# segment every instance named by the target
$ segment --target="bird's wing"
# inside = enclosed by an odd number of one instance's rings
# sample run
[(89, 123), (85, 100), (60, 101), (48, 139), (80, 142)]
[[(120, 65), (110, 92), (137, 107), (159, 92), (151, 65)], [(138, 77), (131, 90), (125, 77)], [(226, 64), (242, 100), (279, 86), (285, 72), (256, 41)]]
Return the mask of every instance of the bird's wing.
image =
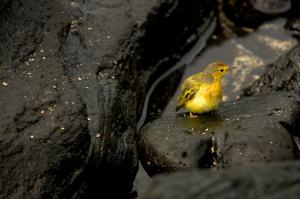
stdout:
[(211, 83), (212, 81), (212, 77), (210, 77), (202, 73), (198, 73), (190, 77), (185, 80), (182, 86), (182, 91), (178, 98), (176, 109), (176, 111), (184, 107), (185, 104), (194, 97), (203, 83)]

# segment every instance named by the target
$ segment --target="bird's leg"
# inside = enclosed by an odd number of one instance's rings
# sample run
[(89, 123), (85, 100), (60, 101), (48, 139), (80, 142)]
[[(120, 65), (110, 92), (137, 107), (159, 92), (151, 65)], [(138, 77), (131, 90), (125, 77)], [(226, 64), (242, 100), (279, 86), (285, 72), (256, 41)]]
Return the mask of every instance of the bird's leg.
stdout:
[(218, 112), (216, 110), (212, 110), (207, 113), (209, 114), (216, 114)]
[(189, 114), (190, 119), (191, 118), (197, 118), (198, 116), (198, 115), (191, 112)]

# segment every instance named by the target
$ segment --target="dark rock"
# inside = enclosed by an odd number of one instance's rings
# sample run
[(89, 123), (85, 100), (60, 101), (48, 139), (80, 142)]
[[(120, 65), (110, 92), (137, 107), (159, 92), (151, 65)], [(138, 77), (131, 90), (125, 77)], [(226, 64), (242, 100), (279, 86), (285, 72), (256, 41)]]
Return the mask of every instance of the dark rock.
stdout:
[(245, 168), (226, 169), (221, 171), (204, 170), (200, 171), (181, 172), (169, 175), (161, 175), (156, 177), (144, 196), (143, 199), (224, 199), (235, 199), (239, 198), (248, 199), (256, 198), (259, 199), (268, 198), (279, 199), (283, 198), (298, 199), (300, 194), (300, 162), (298, 161), (293, 162), (289, 161), (283, 163), (269, 164), (262, 164)]
[[(69, 28), (64, 33), (62, 55), (67, 73), (73, 81), (77, 91), (86, 105), (91, 118), (90, 129), (92, 135), (100, 134), (99, 138), (94, 140), (95, 148), (95, 154), (94, 164), (90, 167), (92, 177), (88, 184), (91, 194), (98, 193), (98, 187), (103, 187), (110, 194), (119, 194), (123, 191), (116, 192), (111, 191), (110, 187), (117, 187), (125, 192), (131, 189), (133, 179), (137, 166), (137, 161), (135, 145), (137, 115), (140, 113), (146, 91), (157, 75), (166, 70), (178, 60), (173, 54), (182, 54), (192, 43), (187, 42), (188, 37), (196, 33), (199, 27), (199, 34), (205, 29), (212, 19), (210, 15), (213, 4), (209, 1), (199, 1), (187, 2), (182, 0), (153, 2), (147, 1), (142, 2), (134, 1), (128, 3), (120, 0), (116, 1), (107, 0), (101, 3), (99, 8), (102, 12), (93, 11), (99, 5), (98, 1), (92, 1), (87, 9), (85, 3), (81, 3), (73, 10), (74, 20), (69, 24)], [(76, 77), (85, 77), (85, 81), (78, 81)], [(84, 15), (85, 11), (92, 14)], [(119, 24), (113, 27), (112, 24)]]
[(295, 37), (299, 39), (300, 37), (300, 17), (294, 17), (292, 18), (287, 22), (286, 27)]
[(251, 2), (254, 9), (260, 12), (267, 14), (280, 14), (289, 11), (291, 7), (291, 1), (289, 0), (252, 0)]
[[(76, 89), (87, 108), (91, 121), (89, 127), (93, 137), (99, 133), (99, 137), (93, 140), (95, 157), (90, 168), (92, 177), (88, 184), (91, 195), (95, 195), (101, 187), (110, 194), (119, 194), (130, 190), (137, 166), (137, 159), (135, 145), (137, 115), (140, 113), (146, 91), (156, 76), (166, 70), (178, 60), (175, 55), (182, 54), (196, 40), (197, 36), (188, 43), (187, 39), (194, 34), (201, 35), (212, 19), (211, 13), (213, 5), (210, 0), (187, 2), (183, 0), (154, 2), (150, 1), (128, 3), (121, 0), (112, 1), (108, 0), (101, 3), (92, 0), (87, 7), (85, 3), (79, 3), (72, 12), (74, 18), (69, 24), (67, 29), (62, 33), (63, 37), (62, 55), (67, 75), (72, 79)], [(78, 81), (77, 77), (84, 77), (82, 81)], [(119, 192), (112, 191), (112, 186), (114, 191), (118, 186)], [(99, 9), (101, 13), (94, 9)], [(117, 26), (111, 24), (118, 24)]]
[(209, 0), (188, 2), (183, 0), (169, 1), (124, 1), (120, 0), (90, 1), (56, 1), (22, 0), (18, 1), (8, 1), (1, 7), (0, 52), (0, 104), (2, 108), (0, 119), (0, 167), (1, 171), (0, 182), (0, 198), (91, 198), (97, 196), (121, 197), (130, 192), (138, 164), (135, 145), (136, 133), (136, 119), (140, 112), (146, 91), (157, 75), (166, 70), (178, 60), (178, 55), (182, 55), (196, 40), (209, 25), (213, 17), (212, 12), (214, 4)]
[[(61, 198), (66, 195), (77, 176), (85, 166), (91, 144), (91, 140), (88, 130), (87, 112), (72, 84), (66, 76), (62, 66), (56, 55), (60, 46), (57, 37), (58, 27), (53, 26), (59, 19), (63, 20), (60, 8), (53, 15), (49, 20), (50, 12), (47, 8), (56, 2), (49, 3), (48, 7), (44, 5), (45, 1), (12, 1), (10, 8), (2, 12), (1, 22), (0, 73), (0, 102), (1, 106), (0, 133), (0, 198)], [(46, 30), (51, 27), (51, 31)]]
[(281, 56), (278, 60), (271, 64), (267, 66), (265, 74), (260, 77), (260, 79), (256, 80), (252, 85), (245, 90), (244, 95), (249, 96), (269, 93), (277, 91), (291, 91), (300, 94), (300, 66), (299, 68), (300, 62), (300, 46), (298, 45), (285, 55)]
[(296, 134), (299, 127), (300, 104), (300, 100), (297, 95), (286, 93), (276, 93), (271, 95), (267, 95), (245, 98), (238, 101), (223, 103), (215, 113), (201, 115), (197, 118), (189, 118), (181, 114), (173, 118), (161, 118), (150, 123), (142, 129), (138, 142), (138, 149), (141, 161), (146, 171), (151, 175), (159, 173), (197, 168), (223, 168), (241, 165), (248, 165), (257, 162), (268, 162), (295, 159), (298, 153), (299, 149), (294, 146), (292, 135)]
[(0, 0), (0, 11), (4, 8), (9, 5), (9, 3), (13, 0)]
[[(47, 70), (47, 67), (51, 68), (51, 65), (46, 64), (36, 71), (33, 71), (29, 65), (27, 69), (32, 72), (32, 78), (29, 78), (27, 74), (23, 74), (12, 72), (5, 73), (11, 77), (4, 77), (0, 75), (0, 80), (7, 82), (7, 86), (0, 85), (1, 118), (0, 123), (0, 167), (1, 171), (0, 178), (0, 198), (61, 198), (66, 191), (66, 188), (71, 185), (78, 172), (80, 172), (88, 155), (88, 151), (90, 144), (90, 136), (88, 132), (88, 127), (86, 111), (72, 87), (68, 82), (67, 78), (63, 78), (63, 73), (59, 68), (55, 69)], [(4, 74), (5, 70), (0, 69), (0, 74)], [(48, 83), (44, 82), (48, 78)], [(56, 84), (57, 88), (53, 88)], [(49, 81), (53, 78), (54, 81)], [(43, 75), (42, 79), (39, 77)]]
[(292, 6), (291, 11), (289, 15), (288, 21), (286, 25), (286, 27), (293, 35), (299, 39), (300, 37), (300, 15), (299, 11), (300, 3), (298, 0), (292, 0)]
[(239, 26), (243, 26), (256, 27), (264, 21), (272, 18), (281, 14), (285, 13), (290, 10), (291, 6), (291, 1), (289, 0), (234, 0), (224, 1), (223, 1), (223, 8), (225, 15), (237, 25)]

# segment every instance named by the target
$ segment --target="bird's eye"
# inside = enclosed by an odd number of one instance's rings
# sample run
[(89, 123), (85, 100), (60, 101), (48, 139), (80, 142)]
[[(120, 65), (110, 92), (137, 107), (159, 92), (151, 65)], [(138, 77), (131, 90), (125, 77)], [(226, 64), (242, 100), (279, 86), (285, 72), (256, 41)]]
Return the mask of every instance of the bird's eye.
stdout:
[(223, 72), (224, 70), (225, 69), (220, 69), (220, 72)]

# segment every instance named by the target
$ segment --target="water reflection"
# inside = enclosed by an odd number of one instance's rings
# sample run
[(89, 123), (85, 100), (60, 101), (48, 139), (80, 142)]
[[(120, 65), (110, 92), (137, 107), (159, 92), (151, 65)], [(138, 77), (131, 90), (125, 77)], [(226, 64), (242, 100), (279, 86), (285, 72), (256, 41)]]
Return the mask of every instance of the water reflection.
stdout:
[(223, 119), (219, 113), (215, 112), (211, 112), (206, 114), (202, 114), (195, 118), (189, 118), (188, 113), (180, 113), (175, 116), (178, 117), (174, 120), (173, 121), (177, 123), (172, 125), (179, 127), (183, 129), (189, 129), (189, 134), (199, 133), (203, 134), (211, 132), (218, 127), (220, 127), (223, 123)]

